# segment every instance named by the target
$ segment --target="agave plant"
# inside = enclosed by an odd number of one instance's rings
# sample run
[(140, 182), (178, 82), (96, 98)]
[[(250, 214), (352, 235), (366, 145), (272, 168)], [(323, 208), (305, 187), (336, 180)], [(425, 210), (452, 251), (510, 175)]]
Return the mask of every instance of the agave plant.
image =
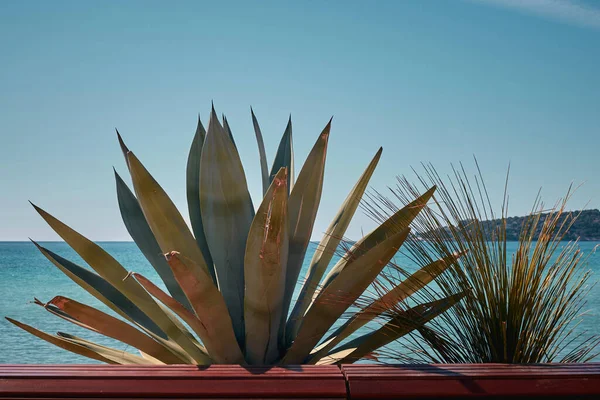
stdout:
[[(357, 359), (373, 350), (373, 339), (366, 336), (354, 340), (352, 347), (343, 349), (344, 357), (331, 357), (340, 350), (334, 347), (356, 330), (356, 325), (339, 332), (318, 348), (319, 343), (332, 326), (373, 281), (396, 253), (409, 234), (409, 225), (433, 194), (435, 187), (428, 190), (353, 245), (325, 276), (326, 271), (355, 212), (382, 153), (379, 149), (335, 216), (312, 258), (299, 295), (292, 307), (292, 298), (306, 254), (320, 200), (331, 120), (319, 135), (296, 179), (294, 175), (291, 118), (287, 125), (272, 165), (268, 171), (261, 129), (252, 111), (252, 118), (259, 149), (264, 197), (256, 211), (250, 197), (243, 168), (227, 119), (219, 120), (213, 107), (206, 132), (199, 118), (187, 163), (187, 196), (191, 230), (171, 200), (116, 132), (133, 184), (133, 192), (115, 171), (118, 204), (128, 232), (163, 281), (168, 293), (140, 274), (130, 273), (106, 251), (34, 204), (35, 209), (56, 232), (95, 272), (74, 263), (34, 242), (38, 249), (61, 271), (113, 311), (117, 317), (60, 295), (45, 303), (35, 300), (48, 311), (75, 324), (122, 342), (139, 350), (139, 355), (107, 347), (64, 333), (51, 335), (11, 319), (12, 323), (37, 336), (62, 348), (103, 362), (121, 364), (222, 364), (332, 363), (348, 357)], [(427, 313), (427, 321), (444, 310)], [(403, 297), (396, 288), (391, 296)]]
[[(422, 185), (435, 184), (438, 188), (432, 205), (425, 207), (413, 223), (416, 232), (406, 242), (406, 254), (418, 263), (426, 263), (437, 257), (452, 257), (459, 252), (463, 256), (436, 281), (445, 292), (466, 291), (465, 299), (439, 318), (416, 329), (404, 342), (411, 349), (381, 351), (379, 355), (395, 361), (437, 363), (516, 363), (585, 362), (594, 358), (600, 337), (583, 331), (577, 334), (574, 329), (582, 320), (591, 272), (585, 266), (585, 258), (576, 242), (563, 241), (578, 215), (565, 210), (571, 191), (553, 206), (546, 209), (538, 194), (530, 214), (524, 219), (514, 253), (510, 252), (507, 242), (507, 224), (508, 194), (505, 186), (504, 199), (499, 215), (495, 211), (478, 167), (474, 180), (468, 177), (463, 166), (445, 179), (430, 164), (419, 178)], [(393, 200), (375, 192), (367, 206), (370, 215), (378, 222), (397, 209), (396, 202), (404, 203), (420, 189), (403, 176), (392, 190)], [(382, 274), (395, 281), (387, 270)]]

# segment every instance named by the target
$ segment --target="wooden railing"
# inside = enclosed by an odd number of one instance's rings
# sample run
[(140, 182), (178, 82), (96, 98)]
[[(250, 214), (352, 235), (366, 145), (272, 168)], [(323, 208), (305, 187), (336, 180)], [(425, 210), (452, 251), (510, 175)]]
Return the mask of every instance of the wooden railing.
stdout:
[(600, 364), (536, 365), (525, 366), (493, 364), (473, 365), (413, 365), (391, 366), (363, 365), (264, 367), (218, 366), (205, 367), (181, 366), (154, 367), (83, 365), (0, 365), (0, 399), (110, 398), (117, 399), (152, 398), (175, 399), (193, 398), (200, 399), (266, 398), (271, 399), (338, 399), (342, 398), (361, 399), (403, 399), (487, 397), (505, 398), (511, 396), (600, 399)]

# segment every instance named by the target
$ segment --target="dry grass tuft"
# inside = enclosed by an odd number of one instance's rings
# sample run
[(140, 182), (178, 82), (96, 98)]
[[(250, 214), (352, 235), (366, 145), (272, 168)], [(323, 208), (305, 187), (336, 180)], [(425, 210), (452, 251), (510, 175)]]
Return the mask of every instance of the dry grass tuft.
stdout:
[[(417, 329), (401, 350), (386, 349), (373, 356), (402, 362), (467, 363), (499, 362), (504, 363), (585, 362), (593, 358), (600, 338), (586, 333), (575, 334), (574, 329), (584, 316), (585, 296), (589, 291), (590, 271), (584, 268), (585, 259), (576, 242), (564, 242), (563, 238), (578, 216), (565, 210), (572, 191), (570, 187), (566, 197), (547, 210), (538, 195), (521, 229), (517, 250), (513, 255), (507, 252), (506, 227), (508, 200), (506, 185), (500, 215), (496, 217), (479, 169), (473, 179), (469, 179), (462, 165), (449, 176), (442, 178), (432, 165), (424, 165), (424, 174), (418, 174), (419, 184), (412, 184), (406, 177), (399, 177), (397, 186), (391, 189), (391, 197), (374, 191), (362, 206), (373, 219), (380, 222), (419, 193), (420, 187), (438, 186), (432, 203), (422, 211), (413, 223), (413, 234), (405, 245), (406, 253), (417, 265), (426, 265), (437, 259), (457, 254), (463, 254), (454, 265), (436, 279), (440, 289), (447, 295), (454, 293), (466, 293), (464, 299), (436, 319)], [(387, 268), (378, 284), (381, 288), (396, 284), (407, 275), (399, 268)], [(388, 314), (401, 313), (401, 308), (390, 308)], [(542, 213), (549, 213), (542, 219)]]

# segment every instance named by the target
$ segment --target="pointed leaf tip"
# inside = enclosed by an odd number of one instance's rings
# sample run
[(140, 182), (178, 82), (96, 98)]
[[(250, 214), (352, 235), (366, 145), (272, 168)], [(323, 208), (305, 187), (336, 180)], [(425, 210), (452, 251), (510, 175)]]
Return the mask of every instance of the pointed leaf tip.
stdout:
[(122, 138), (122, 137), (117, 129), (116, 131), (118, 140), (121, 150), (126, 162), (126, 165), (128, 165), (127, 156), (129, 152), (130, 154), (130, 149), (127, 147)]
[(262, 135), (258, 121), (253, 111), (253, 109), (251, 106), (251, 117), (256, 138), (259, 152), (259, 157), (260, 161), (262, 182), (263, 190), (263, 196), (267, 192), (270, 182), (270, 176), (267, 164), (267, 158)]
[(124, 141), (119, 131), (115, 128), (117, 135), (118, 140), (122, 150), (125, 155), (129, 150)]
[(40, 215), (46, 212), (35, 204), (30, 201), (30, 203), (34, 208)]
[(34, 240), (30, 238), (30, 241), (35, 245), (38, 250), (40, 250), (44, 249), (39, 243)]
[(321, 134), (321, 138), (324, 139), (328, 139), (330, 133), (331, 125), (333, 117), (331, 117), (331, 118), (323, 130)]
[(209, 126), (212, 124), (217, 123), (220, 127), (221, 125), (215, 109), (213, 104), (211, 111), (209, 119)]

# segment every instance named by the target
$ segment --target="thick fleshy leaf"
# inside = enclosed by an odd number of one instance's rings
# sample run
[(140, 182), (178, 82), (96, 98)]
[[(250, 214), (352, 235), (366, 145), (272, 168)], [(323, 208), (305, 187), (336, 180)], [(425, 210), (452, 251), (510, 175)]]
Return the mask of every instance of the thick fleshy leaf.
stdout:
[(176, 252), (172, 252), (166, 256), (169, 264), (176, 278), (184, 291), (196, 314), (201, 323), (202, 330), (197, 332), (212, 358), (218, 363), (243, 363), (243, 355), (237, 342), (231, 318), (228, 312), (227, 307), (221, 292), (208, 280), (206, 275), (203, 279), (197, 279), (189, 271), (195, 267), (191, 265), (194, 261)]
[(141, 163), (133, 152), (129, 152), (128, 157), (131, 174), (135, 192), (146, 219), (163, 253), (176, 250), (195, 261), (194, 265), (203, 270), (191, 271), (196, 277), (203, 276), (205, 271), (212, 276), (211, 266), (207, 265), (195, 239), (191, 233), (185, 221), (167, 194)]
[(423, 288), (431, 282), (438, 276), (457, 261), (462, 254), (455, 254), (435, 261), (418, 270), (379, 298), (355, 314), (326, 339), (311, 355), (311, 359), (319, 359), (327, 355), (329, 351), (359, 329), (382, 313), (388, 310)]
[(167, 364), (179, 364), (183, 362), (167, 349), (151, 338), (130, 325), (99, 310), (76, 301), (62, 296), (56, 296), (45, 305), (45, 309), (55, 308), (62, 311), (82, 324), (81, 326), (85, 326), (94, 331), (122, 342), (138, 349)]
[[(134, 278), (153, 296), (157, 299), (182, 320), (200, 337), (205, 335), (204, 330), (206, 329), (194, 313), (185, 308), (181, 303), (171, 297), (147, 278), (140, 274), (136, 273), (133, 273), (129, 276)], [(202, 346), (199, 347), (208, 355), (208, 351)]]
[(313, 296), (328, 266), (338, 247), (367, 187), (369, 181), (376, 167), (382, 152), (382, 148), (380, 148), (347, 197), (326, 231), (323, 238), (317, 247), (308, 268), (305, 281), (288, 321), (286, 331), (292, 335), (292, 339), (296, 336), (301, 320), (312, 301)]
[[(157, 351), (169, 351), (170, 355), (165, 353), (164, 357), (164, 363), (171, 364), (196, 364), (196, 362), (188, 355), (173, 341), (163, 339), (126, 317), (123, 317), (151, 337), (156, 342), (155, 345), (160, 345), (165, 348)], [(71, 323), (86, 329), (99, 333), (101, 329), (96, 322), (89, 321), (92, 325), (86, 324), (68, 314), (59, 308), (51, 304), (45, 304), (35, 298), (35, 303), (43, 307), (49, 312)], [(174, 323), (187, 333), (189, 333), (177, 318), (173, 316), (172, 319)], [(204, 347), (203, 348), (190, 333), (189, 336), (196, 345), (206, 354)], [(163, 308), (163, 311), (172, 314), (169, 309)], [(103, 335), (110, 336), (108, 331)], [(153, 359), (155, 358), (147, 355)]]
[(160, 247), (151, 229), (135, 196), (115, 170), (116, 185), (118, 202), (122, 218), (126, 228), (140, 250), (156, 271), (173, 297), (174, 297), (188, 308), (192, 309), (175, 279), (170, 268), (165, 260)]
[(251, 113), (253, 125), (257, 142), (259, 153), (261, 169), (261, 173), (263, 190), (263, 196), (267, 191), (270, 185), (270, 178), (268, 168), (268, 163), (263, 138), (258, 121), (251, 107)]
[[(211, 255), (207, 243), (202, 220), (200, 205), (200, 162), (202, 147), (206, 136), (206, 132), (199, 117), (196, 131), (189, 153), (186, 171), (186, 185), (188, 209), (192, 228), (198, 246), (202, 252), (205, 262), (216, 285), (216, 276)], [(184, 305), (186, 303), (177, 297), (175, 298)], [(166, 262), (161, 254), (162, 262)]]
[(353, 352), (339, 360), (339, 363), (352, 363), (370, 354), (374, 351), (390, 343), (420, 327), (446, 311), (463, 298), (465, 294), (459, 293), (442, 299), (416, 306), (401, 313), (377, 330), (369, 333), (350, 341), (346, 344), (333, 351), (333, 353), (338, 353), (344, 349), (355, 348)]
[[(34, 206), (38, 212), (54, 230), (89, 265), (101, 276), (130, 300), (160, 328), (170, 338), (178, 344), (192, 357), (199, 363), (206, 363), (206, 357), (190, 339), (168, 316), (152, 298), (135, 280), (124, 280), (128, 273), (113, 257), (98, 245), (81, 235), (46, 212), (38, 207)], [(132, 176), (134, 167), (129, 157)]]
[(142, 351), (139, 351), (141, 357), (150, 361), (155, 364), (160, 364), (160, 361), (151, 356), (147, 354)]
[(206, 355), (206, 350), (199, 340), (195, 337), (181, 321), (172, 310), (159, 302), (158, 304), (166, 315), (170, 318), (173, 323), (199, 348)]
[(347, 310), (375, 279), (396, 253), (408, 235), (410, 229), (406, 229), (391, 236), (348, 264), (332, 282), (320, 294), (307, 312), (302, 321), (298, 334), (283, 360), (283, 364), (294, 364), (303, 363), (311, 351), (340, 316)]
[(242, 164), (237, 151), (221, 126), (213, 108), (211, 114), (207, 134), (202, 150), (200, 173), (200, 198), (202, 218), (209, 247), (215, 266), (219, 287), (229, 310), (238, 343), (243, 347), (244, 339), (244, 320), (243, 311), (244, 285), (244, 268), (243, 261), (248, 234), (254, 215), (253, 205), (249, 194)]
[(294, 184), (294, 162), (293, 151), (292, 128), (291, 116), (290, 115), (286, 128), (279, 144), (277, 152), (273, 162), (269, 177), (269, 186), (275, 176), (281, 168), (286, 168), (288, 172), (288, 195), (293, 188)]
[[(62, 332), (57, 332), (57, 337), (58, 337), (72, 343), (79, 345), (110, 359), (122, 365), (155, 365), (156, 363), (125, 351), (98, 344), (88, 340), (86, 340), (70, 334)], [(159, 365), (165, 365), (161, 362), (158, 362)]]
[(282, 312), (285, 283), (285, 270), (288, 254), (287, 170), (283, 167), (274, 178), (258, 210), (250, 229), (244, 261), (246, 286), (244, 307), (246, 341), (245, 346), (246, 360), (251, 364), (265, 365), (274, 363), (279, 356), (278, 341), (278, 333)]
[(232, 143), (237, 150), (237, 147), (235, 143), (231, 129), (228, 122), (228, 121), (224, 114), (222, 117), (223, 121), (223, 128), (228, 135)]
[[(351, 260), (358, 257), (384, 240), (388, 237), (407, 228), (427, 203), (432, 196), (436, 189), (435, 185), (418, 198), (395, 213), (377, 228), (354, 244), (344, 257), (341, 258), (325, 277), (322, 284), (322, 288), (327, 287)], [(318, 291), (313, 297), (313, 301), (318, 294)]]
[(128, 165), (127, 154), (129, 151), (128, 147), (126, 145), (123, 140), (123, 139), (118, 130), (116, 130), (118, 141), (122, 152), (125, 159), (126, 164)]
[(185, 363), (194, 363), (193, 359), (178, 346), (173, 342), (168, 340), (167, 336), (154, 322), (126, 297), (113, 286), (97, 274), (67, 260), (47, 249), (42, 247), (37, 243), (32, 241), (39, 251), (60, 270), (77, 284), (120, 316), (133, 323), (168, 349)]
[(286, 333), (285, 328), (293, 293), (295, 289), (311, 236), (320, 201), (322, 189), (327, 148), (331, 124), (331, 119), (318, 138), (307, 158), (299, 174), (298, 179), (291, 192), (288, 202), (289, 226), (289, 250), (283, 311), (280, 329), (280, 345), (285, 348), (289, 345), (293, 336), (292, 332)]
[(118, 314), (131, 321), (134, 321), (156, 335), (167, 339), (166, 334), (145, 314), (131, 301), (112, 285), (99, 275), (68, 260), (32, 241), (41, 253), (58, 268), (76, 283), (110, 308)]
[(31, 334), (45, 341), (63, 349), (82, 356), (110, 364), (120, 364), (120, 363), (85, 347), (62, 338), (52, 335), (46, 333), (21, 322), (15, 320), (11, 318), (5, 317), (9, 322)]
[(84, 324), (68, 314), (61, 310), (57, 308), (47, 304), (34, 297), (34, 304), (38, 305), (42, 307), (47, 311), (54, 315), (59, 317), (73, 324), (95, 332), (98, 332), (93, 328)]

